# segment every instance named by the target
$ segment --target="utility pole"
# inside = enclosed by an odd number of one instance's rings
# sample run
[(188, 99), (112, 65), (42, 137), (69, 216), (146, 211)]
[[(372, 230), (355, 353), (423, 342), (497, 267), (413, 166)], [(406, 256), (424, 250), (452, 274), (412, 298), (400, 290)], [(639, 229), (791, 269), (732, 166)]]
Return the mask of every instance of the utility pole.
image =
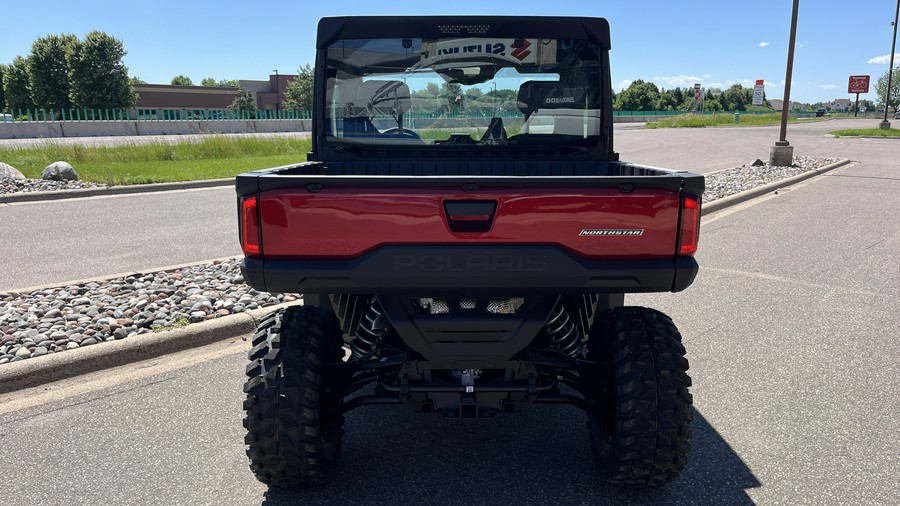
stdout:
[(885, 95), (885, 108), (883, 121), (879, 124), (879, 128), (887, 130), (891, 128), (890, 123), (888, 120), (888, 109), (890, 102), (890, 93), (894, 68), (894, 55), (896, 46), (898, 18), (900, 18), (900, 0), (897, 0), (897, 9), (895, 15), (895, 19), (893, 23), (893, 32), (890, 56), (890, 61), (888, 69), (888, 79)]
[(279, 98), (280, 100), (279, 79), (278, 69), (272, 70), (275, 74), (275, 103), (276, 117), (278, 111), (280, 107)]
[(784, 98), (783, 99), (780, 135), (779, 140), (770, 149), (769, 164), (776, 166), (788, 166), (792, 165), (793, 153), (793, 148), (786, 139), (788, 117), (790, 106), (790, 96), (793, 60), (794, 54), (799, 3), (799, 0), (793, 0), (793, 6), (789, 46), (786, 72)]

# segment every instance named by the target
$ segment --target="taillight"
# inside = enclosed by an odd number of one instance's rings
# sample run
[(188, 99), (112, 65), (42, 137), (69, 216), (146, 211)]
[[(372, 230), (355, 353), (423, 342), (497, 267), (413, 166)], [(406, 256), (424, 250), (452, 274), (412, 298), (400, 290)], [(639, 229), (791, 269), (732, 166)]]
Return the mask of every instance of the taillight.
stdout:
[(679, 254), (685, 256), (692, 256), (696, 253), (698, 244), (700, 223), (700, 203), (698, 199), (686, 196), (682, 200), (682, 204), (681, 221), (679, 235)]
[(244, 198), (241, 202), (241, 245), (245, 256), (256, 256), (261, 255), (259, 215), (258, 210), (258, 198), (254, 196)]

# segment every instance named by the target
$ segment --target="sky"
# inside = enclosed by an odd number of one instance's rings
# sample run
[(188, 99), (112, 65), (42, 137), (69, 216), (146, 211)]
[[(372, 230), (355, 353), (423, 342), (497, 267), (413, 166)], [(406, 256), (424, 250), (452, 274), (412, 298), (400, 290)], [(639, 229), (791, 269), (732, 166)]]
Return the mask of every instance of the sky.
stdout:
[[(612, 43), (611, 60), (613, 88), (618, 92), (636, 79), (653, 82), (662, 88), (694, 86), (725, 89), (736, 83), (751, 88), (756, 80), (765, 80), (767, 99), (783, 98), (792, 2), (787, 0), (677, 2), (670, 0), (579, 0), (455, 1), (403, 0), (281, 1), (250, 2), (196, 0), (132, 2), (94, 0), (23, 2), (3, 0), (0, 10), (0, 63), (9, 63), (17, 56), (28, 56), (35, 38), (68, 32), (80, 37), (95, 29), (121, 39), (127, 54), (124, 59), (130, 74), (150, 83), (168, 84), (175, 75), (188, 75), (196, 85), (204, 78), (265, 80), (270, 73), (294, 74), (300, 66), (313, 62), (316, 25), (320, 17), (342, 15), (454, 14), (493, 15), (555, 15), (605, 17), (610, 22)], [(872, 75), (870, 92), (859, 97), (875, 101), (874, 82), (887, 71), (897, 0), (806, 0), (800, 1), (791, 100), (812, 103), (852, 97), (846, 92), (849, 75)], [(900, 55), (896, 55), (895, 67), (900, 65)]]

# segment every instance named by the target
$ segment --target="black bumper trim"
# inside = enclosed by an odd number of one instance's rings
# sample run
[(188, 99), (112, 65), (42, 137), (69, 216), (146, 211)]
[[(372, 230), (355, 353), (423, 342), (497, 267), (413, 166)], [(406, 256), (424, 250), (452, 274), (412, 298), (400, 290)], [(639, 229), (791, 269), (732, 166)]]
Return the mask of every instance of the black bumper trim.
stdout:
[(246, 282), (257, 290), (279, 293), (356, 293), (361, 294), (426, 292), (434, 290), (496, 291), (580, 293), (585, 292), (608, 293), (673, 292), (684, 290), (693, 282), (699, 266), (693, 257), (675, 257), (668, 259), (626, 260), (595, 260), (585, 259), (555, 246), (481, 246), (386, 246), (351, 260), (272, 260), (249, 257), (242, 262), (241, 267)]

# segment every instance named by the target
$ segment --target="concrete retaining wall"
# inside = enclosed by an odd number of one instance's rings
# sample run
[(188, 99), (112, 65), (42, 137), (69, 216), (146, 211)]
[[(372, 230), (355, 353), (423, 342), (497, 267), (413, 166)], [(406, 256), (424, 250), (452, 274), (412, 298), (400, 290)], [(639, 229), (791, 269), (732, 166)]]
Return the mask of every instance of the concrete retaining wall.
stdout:
[(102, 121), (0, 122), (0, 139), (52, 138), (71, 137), (126, 136), (149, 135), (178, 135), (208, 133), (246, 133), (307, 132), (311, 131), (311, 120), (189, 120), (185, 121)]

